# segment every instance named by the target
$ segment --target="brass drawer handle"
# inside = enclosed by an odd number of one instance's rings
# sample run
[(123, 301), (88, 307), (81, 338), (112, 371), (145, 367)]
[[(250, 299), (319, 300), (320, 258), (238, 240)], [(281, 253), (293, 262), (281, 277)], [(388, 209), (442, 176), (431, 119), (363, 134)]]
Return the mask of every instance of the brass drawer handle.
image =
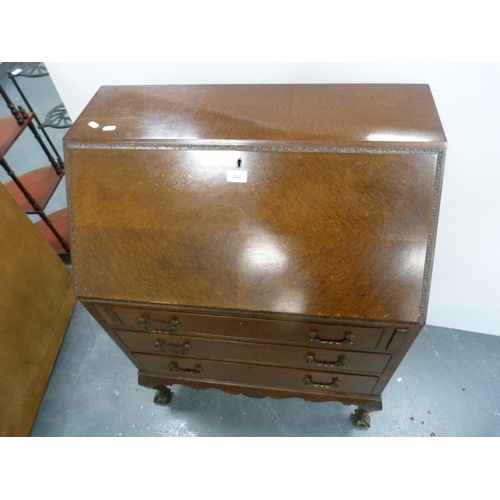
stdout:
[(348, 333), (347, 332), (345, 338), (341, 341), (336, 341), (322, 340), (318, 338), (318, 334), (315, 332), (311, 331), (307, 333), (309, 340), (318, 342), (323, 344), (334, 345), (352, 345), (356, 339), (355, 335)]
[(199, 374), (203, 371), (201, 365), (196, 365), (194, 369), (185, 369), (179, 368), (178, 364), (175, 362), (171, 362), (168, 366), (168, 370), (187, 374)]
[(180, 325), (180, 321), (172, 320), (167, 328), (163, 330), (150, 328), (147, 318), (139, 317), (137, 320), (137, 326), (144, 328), (148, 333), (163, 334), (169, 334), (176, 331)]
[(314, 354), (312, 355), (308, 355), (305, 357), (306, 363), (311, 365), (323, 367), (334, 368), (341, 368), (345, 367), (348, 362), (348, 359), (344, 358), (340, 358), (337, 362), (320, 362), (315, 359)]
[(333, 378), (331, 383), (330, 384), (320, 383), (315, 383), (310, 376), (306, 376), (303, 380), (304, 385), (309, 386), (311, 386), (319, 388), (331, 388), (335, 389), (339, 387), (340, 386), (340, 382), (337, 378)]
[[(165, 344), (162, 340), (158, 340), (153, 343), (153, 348), (157, 351), (167, 354), (176, 355), (183, 355), (188, 353), (191, 348), (191, 344), (187, 343), (182, 346), (169, 346)], [(166, 347), (171, 348), (177, 348), (177, 350), (165, 349)]]

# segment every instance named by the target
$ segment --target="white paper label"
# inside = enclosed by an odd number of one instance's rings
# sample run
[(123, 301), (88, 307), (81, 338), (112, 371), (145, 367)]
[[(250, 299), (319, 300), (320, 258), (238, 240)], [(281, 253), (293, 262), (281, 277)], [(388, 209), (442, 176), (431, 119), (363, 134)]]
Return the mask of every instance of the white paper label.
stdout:
[(227, 173), (227, 182), (246, 183), (247, 181), (247, 171), (243, 170), (228, 170)]
[(112, 131), (116, 129), (116, 126), (115, 125), (112, 125), (108, 126), (104, 126), (102, 130), (105, 131)]
[(93, 128), (98, 128), (99, 126), (99, 124), (94, 121), (92, 121), (88, 123), (89, 126)]

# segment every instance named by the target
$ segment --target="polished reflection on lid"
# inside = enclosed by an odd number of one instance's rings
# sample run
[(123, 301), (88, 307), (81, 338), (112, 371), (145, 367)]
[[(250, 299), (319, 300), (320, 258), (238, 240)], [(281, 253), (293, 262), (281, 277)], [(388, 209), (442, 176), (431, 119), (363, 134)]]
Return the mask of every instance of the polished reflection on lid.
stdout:
[(249, 240), (243, 252), (243, 263), (245, 269), (254, 272), (266, 272), (281, 271), (286, 267), (288, 258), (285, 252), (272, 238), (265, 235), (259, 234)]
[(426, 242), (416, 242), (411, 246), (406, 248), (401, 253), (396, 261), (399, 267), (399, 271), (402, 276), (406, 276), (406, 279), (413, 279), (417, 280), (422, 274), (422, 268), (425, 264), (426, 252)]
[[(294, 141), (314, 143), (345, 145), (353, 141), (442, 142), (446, 140), (428, 85), (419, 84), (387, 85), (314, 84), (218, 85), (105, 86), (100, 89), (67, 134), (64, 141), (94, 141), (114, 143), (118, 138), (129, 139), (177, 141), (237, 141), (241, 144), (247, 141)], [(117, 127), (116, 132), (102, 134), (100, 129), (93, 129), (87, 125), (92, 119), (100, 124), (104, 117)], [(393, 137), (398, 130), (403, 134), (398, 137)]]
[(237, 165), (237, 160), (245, 156), (245, 153), (236, 151), (201, 150), (187, 150), (183, 152), (183, 158), (188, 159), (183, 164), (184, 168), (191, 170), (209, 169), (211, 170), (215, 169), (219, 170), (222, 169), (235, 168)]
[(426, 142), (430, 140), (428, 134), (411, 133), (383, 132), (378, 132), (376, 133), (370, 133), (366, 138), (367, 141), (380, 142)]
[(277, 312), (282, 312), (299, 314), (307, 311), (307, 305), (306, 296), (303, 290), (299, 288), (294, 288), (292, 289), (284, 290), (277, 295), (275, 300), (270, 309)]

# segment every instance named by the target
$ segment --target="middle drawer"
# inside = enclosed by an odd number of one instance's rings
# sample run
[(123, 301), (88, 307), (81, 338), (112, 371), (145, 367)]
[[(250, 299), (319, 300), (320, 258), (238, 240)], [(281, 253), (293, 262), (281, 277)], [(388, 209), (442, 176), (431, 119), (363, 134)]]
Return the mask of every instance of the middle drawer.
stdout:
[(279, 366), (297, 367), (322, 370), (347, 371), (351, 372), (381, 374), (391, 358), (391, 354), (379, 353), (368, 353), (344, 350), (300, 347), (252, 342), (216, 340), (188, 335), (176, 334), (171, 334), (167, 336), (124, 330), (115, 330), (116, 334), (126, 345), (131, 352), (144, 353), (159, 353), (194, 358), (241, 362), (248, 362)]

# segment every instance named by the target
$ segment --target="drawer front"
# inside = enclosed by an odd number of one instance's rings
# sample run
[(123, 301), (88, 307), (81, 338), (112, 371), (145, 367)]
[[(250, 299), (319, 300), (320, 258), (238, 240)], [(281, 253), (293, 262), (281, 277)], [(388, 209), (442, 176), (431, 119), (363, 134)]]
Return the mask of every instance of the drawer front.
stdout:
[(146, 368), (147, 373), (153, 375), (162, 375), (174, 379), (179, 379), (179, 384), (184, 380), (192, 380), (239, 384), (256, 387), (294, 390), (298, 392), (309, 392), (334, 394), (341, 393), (370, 395), (379, 377), (338, 373), (319, 372), (315, 370), (283, 368), (192, 359), (188, 358), (182, 359), (167, 356), (143, 354), (135, 354), (142, 366)]
[(368, 350), (375, 349), (381, 336), (385, 332), (385, 327), (366, 327), (347, 325), (335, 325), (323, 323), (261, 319), (217, 315), (197, 314), (166, 310), (113, 306), (98, 304), (97, 308), (104, 311), (103, 317), (110, 325), (120, 328), (131, 329), (138, 329), (152, 333), (190, 333), (220, 337), (228, 337), (244, 339), (251, 339), (290, 344), (296, 344), (315, 347), (342, 348)]
[(177, 334), (166, 335), (157, 335), (133, 331), (115, 330), (115, 332), (126, 345), (131, 352), (138, 353), (165, 354), (193, 358), (252, 363), (303, 368), (325, 371), (338, 371), (381, 374), (385, 368), (391, 356), (389, 354), (356, 352), (347, 350), (297, 347), (283, 345), (221, 340), (211, 340), (201, 337)]

